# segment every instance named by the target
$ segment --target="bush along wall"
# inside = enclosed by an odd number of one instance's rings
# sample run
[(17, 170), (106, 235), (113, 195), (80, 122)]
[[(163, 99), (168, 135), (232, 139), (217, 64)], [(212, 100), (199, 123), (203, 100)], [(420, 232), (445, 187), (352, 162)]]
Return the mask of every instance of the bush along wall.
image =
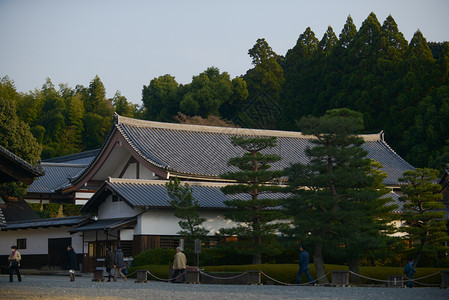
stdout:
[(38, 203), (29, 203), (30, 207), (42, 218), (53, 218), (60, 217), (77, 216), (81, 215), (81, 211), (82, 205), (69, 204), (49, 203), (42, 204)]

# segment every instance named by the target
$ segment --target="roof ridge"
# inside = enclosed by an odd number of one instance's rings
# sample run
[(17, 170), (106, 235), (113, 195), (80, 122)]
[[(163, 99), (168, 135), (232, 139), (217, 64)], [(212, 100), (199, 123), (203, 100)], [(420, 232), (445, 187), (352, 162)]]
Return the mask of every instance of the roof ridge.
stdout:
[(41, 162), (41, 165), (44, 166), (52, 166), (69, 167), (76, 167), (85, 168), (90, 165), (88, 164), (83, 164), (65, 163), (47, 162)]
[[(169, 180), (165, 180), (145, 179), (137, 179), (117, 178), (113, 178), (109, 177), (107, 181), (109, 183), (126, 183), (147, 184), (164, 184), (164, 185), (169, 182)], [(188, 184), (191, 186), (224, 186), (229, 185), (234, 183), (224, 182), (220, 182), (198, 181), (181, 181), (181, 184)]]
[[(116, 112), (115, 117), (115, 121), (117, 126), (122, 124), (140, 127), (148, 127), (162, 129), (183, 131), (204, 132), (210, 133), (225, 134), (257, 136), (294, 137), (292, 138), (315, 139), (317, 138), (311, 135), (306, 135), (300, 132), (292, 131), (273, 130), (229, 127), (225, 127), (201, 125), (170, 123), (153, 121), (143, 120), (120, 116)], [(379, 133), (358, 135), (366, 141), (382, 140), (382, 131)]]

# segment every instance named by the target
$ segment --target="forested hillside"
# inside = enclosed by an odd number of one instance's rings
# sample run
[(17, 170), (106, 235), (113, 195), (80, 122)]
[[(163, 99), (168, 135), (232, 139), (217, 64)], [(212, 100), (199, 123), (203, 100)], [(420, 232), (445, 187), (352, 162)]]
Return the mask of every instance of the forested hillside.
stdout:
[(91, 80), (89, 87), (79, 85), (73, 88), (61, 83), (57, 88), (48, 78), (42, 88), (26, 93), (17, 92), (11, 79), (4, 77), (0, 83), (0, 101), (15, 108), (17, 120), (27, 123), (33, 136), (42, 147), (42, 159), (100, 147), (112, 124), (113, 111), (125, 116), (160, 121), (175, 122), (179, 111), (189, 117), (218, 117), (231, 121), (241, 127), (300, 130), (296, 122), (304, 115), (321, 116), (329, 109), (346, 107), (364, 114), (365, 132), (378, 132), (384, 129), (386, 141), (410, 163), (417, 167), (434, 167), (442, 170), (449, 158), (449, 130), (446, 125), (449, 115), (449, 42), (428, 42), (419, 29), (408, 43), (391, 15), (381, 24), (372, 12), (357, 31), (352, 19), (348, 17), (339, 35), (330, 27), (320, 40), (309, 27), (299, 36), (295, 45), (292, 40), (292, 48), (282, 55), (274, 52), (265, 39), (260, 38), (248, 52), (253, 64), (252, 68), (243, 75), (232, 79), (228, 73), (212, 67), (193, 77), (189, 84), (179, 84), (169, 73), (153, 79), (142, 90), (142, 102), (140, 106), (131, 103), (117, 91), (113, 99), (107, 99), (105, 87), (98, 76)]

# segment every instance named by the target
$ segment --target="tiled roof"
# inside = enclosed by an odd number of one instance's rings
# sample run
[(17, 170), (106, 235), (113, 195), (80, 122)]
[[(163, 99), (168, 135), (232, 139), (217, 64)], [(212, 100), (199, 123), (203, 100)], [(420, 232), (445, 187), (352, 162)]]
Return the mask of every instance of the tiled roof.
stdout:
[[(228, 165), (229, 158), (243, 155), (243, 150), (231, 144), (231, 137), (236, 135), (245, 136), (273, 136), (277, 138), (277, 146), (263, 152), (280, 155), (282, 160), (272, 164), (272, 169), (276, 170), (283, 169), (296, 162), (307, 163), (308, 159), (305, 153), (305, 149), (314, 145), (310, 142), (314, 137), (303, 135), (299, 132), (231, 128), (165, 123), (137, 120), (116, 115), (116, 126), (130, 146), (144, 159), (155, 166), (176, 173), (195, 176), (217, 177), (224, 172), (236, 170)], [(388, 174), (384, 184), (398, 185), (403, 172), (414, 168), (404, 160), (389, 147), (383, 139), (382, 134), (363, 135), (365, 143), (362, 147), (369, 152), (367, 156), (379, 162), (384, 166), (383, 170)]]
[(3, 230), (12, 230), (21, 229), (34, 228), (51, 227), (72, 226), (80, 224), (89, 218), (86, 216), (76, 216), (72, 217), (56, 218), (44, 219), (40, 219), (23, 221), (11, 222), (6, 223), (6, 226), (1, 229)]
[[(169, 198), (165, 184), (168, 181), (162, 180), (144, 180), (122, 179), (114, 179), (110, 178), (90, 200), (85, 205), (81, 211), (96, 211), (93, 208), (97, 206), (101, 201), (99, 195), (106, 189), (113, 192), (121, 197), (121, 199), (133, 207), (160, 207), (158, 208), (170, 207)], [(200, 208), (227, 208), (223, 201), (233, 199), (250, 200), (250, 196), (246, 194), (225, 195), (220, 188), (227, 185), (223, 183), (203, 182), (187, 182), (192, 187), (194, 200), (198, 201)], [(261, 199), (286, 198), (289, 194), (275, 193), (267, 193), (258, 197)]]
[(100, 151), (100, 149), (94, 149), (96, 150), (91, 150), (78, 153), (49, 159), (43, 160), (44, 163), (57, 163), (76, 164), (86, 164), (86, 165), (90, 164)]
[(54, 193), (55, 191), (71, 185), (70, 180), (71, 179), (79, 175), (88, 166), (81, 164), (54, 163), (42, 163), (41, 166), (45, 172), (45, 176), (41, 176), (36, 180), (28, 187), (27, 192), (32, 193)]
[(74, 233), (74, 232), (87, 231), (103, 230), (112, 229), (134, 222), (137, 220), (137, 217), (133, 216), (135, 217), (127, 218), (122, 218), (104, 219), (100, 219), (94, 222), (86, 224), (76, 228), (72, 229), (68, 231)]
[[(39, 169), (39, 166), (34, 167), (30, 164), (18, 156), (1, 146), (0, 147), (0, 156), (2, 161), (7, 162), (11, 162), (15, 166), (14, 169), (16, 170), (13, 175), (9, 174), (4, 174), (5, 170), (0, 170), (0, 175), (3, 182), (8, 182), (18, 180), (23, 176), (26, 176), (30, 178), (30, 182), (36, 177), (41, 176), (45, 173)], [(25, 173), (21, 176), (15, 177), (19, 174), (16, 174), (18, 168)], [(14, 178), (10, 178), (11, 175)]]

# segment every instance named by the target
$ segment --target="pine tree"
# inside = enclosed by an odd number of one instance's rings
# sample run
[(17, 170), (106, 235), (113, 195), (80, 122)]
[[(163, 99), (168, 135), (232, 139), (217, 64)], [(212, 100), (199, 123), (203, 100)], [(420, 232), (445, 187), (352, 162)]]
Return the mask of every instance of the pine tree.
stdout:
[[(311, 140), (315, 146), (306, 150), (306, 154), (311, 161), (307, 164), (294, 164), (288, 169), (289, 185), (294, 196), (286, 200), (286, 206), (293, 219), (293, 233), (304, 243), (314, 244), (313, 258), (318, 278), (325, 276), (323, 253), (325, 248), (334, 249), (339, 245), (345, 245), (343, 252), (351, 271), (358, 273), (359, 260), (366, 250), (381, 246), (380, 241), (385, 239), (385, 234), (380, 231), (389, 231), (393, 229), (386, 224), (390, 221), (389, 214), (394, 207), (384, 205), (388, 200), (378, 199), (385, 191), (382, 186), (382, 174), (374, 168), (373, 162), (366, 157), (367, 152), (360, 147), (364, 143), (363, 139), (355, 135), (363, 128), (362, 114), (346, 109), (329, 110), (322, 118), (306, 117), (301, 119), (300, 124), (303, 133), (312, 135), (317, 139)], [(327, 278), (322, 278), (321, 282), (327, 282)]]
[(179, 179), (175, 177), (166, 184), (168, 194), (170, 198), (169, 202), (175, 210), (174, 215), (181, 219), (178, 223), (181, 229), (183, 229), (177, 232), (186, 239), (191, 241), (203, 238), (208, 234), (208, 230), (200, 226), (207, 220), (201, 217), (198, 211), (199, 207), (198, 201), (194, 199), (192, 187), (188, 184), (181, 185), (181, 183)]
[(402, 216), (405, 221), (405, 226), (402, 227), (403, 231), (407, 234), (405, 238), (410, 241), (410, 252), (414, 253), (415, 257), (415, 265), (417, 265), (422, 255), (448, 251), (449, 247), (444, 247), (444, 242), (449, 241), (449, 237), (447, 232), (445, 216), (445, 206), (442, 202), (441, 185), (434, 183), (438, 178), (438, 170), (423, 168), (417, 168), (416, 170), (406, 171), (400, 180), (406, 184), (401, 189), (405, 196), (400, 198), (404, 203)]
[(281, 191), (282, 187), (269, 184), (272, 180), (282, 176), (283, 171), (270, 170), (271, 164), (282, 159), (277, 155), (262, 153), (263, 150), (268, 150), (276, 145), (276, 138), (254, 137), (245, 138), (236, 136), (232, 138), (232, 144), (246, 151), (241, 157), (230, 158), (228, 165), (236, 167), (241, 170), (239, 171), (222, 174), (222, 178), (227, 179), (235, 180), (238, 184), (231, 184), (221, 189), (226, 194), (246, 194), (250, 196), (249, 201), (237, 195), (234, 200), (225, 201), (225, 203), (230, 209), (225, 213), (225, 217), (237, 223), (236, 227), (229, 229), (220, 229), (220, 233), (226, 235), (236, 235), (241, 239), (253, 239), (253, 264), (261, 264), (262, 260), (262, 254), (266, 249), (267, 244), (275, 238), (275, 234), (286, 225), (277, 221), (284, 219), (284, 214), (280, 209), (281, 199), (270, 199), (270, 194)]

